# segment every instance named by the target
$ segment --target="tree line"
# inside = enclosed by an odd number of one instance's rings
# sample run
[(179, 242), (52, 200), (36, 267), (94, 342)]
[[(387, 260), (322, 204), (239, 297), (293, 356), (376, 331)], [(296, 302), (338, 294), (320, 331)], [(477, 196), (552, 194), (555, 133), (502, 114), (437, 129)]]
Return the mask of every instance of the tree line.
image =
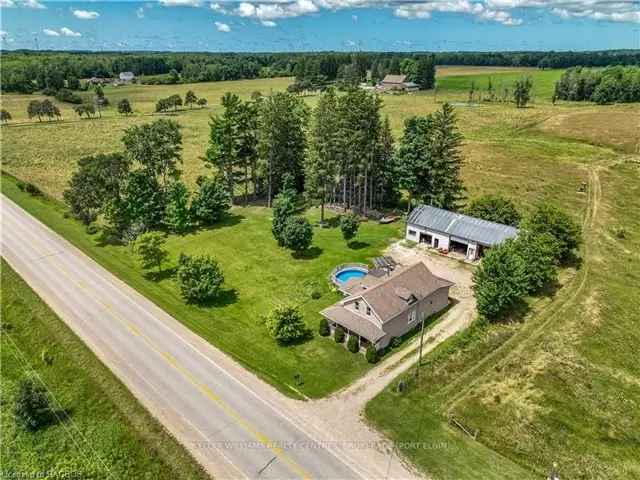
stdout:
[[(424, 57), (432, 58), (434, 65), (523, 66), (546, 68), (565, 68), (576, 66), (640, 65), (640, 50), (621, 50), (578, 52), (365, 52), (351, 53), (329, 52), (307, 53), (182, 53), (172, 52), (150, 53), (128, 52), (67, 52), (16, 50), (3, 52), (3, 67), (0, 78), (2, 91), (27, 93), (48, 88), (60, 89), (66, 86), (72, 91), (80, 78), (98, 77), (113, 78), (123, 71), (131, 71), (137, 76), (165, 75), (168, 82), (194, 82), (262, 78), (281, 76), (300, 76), (301, 71), (307, 71), (307, 64), (318, 64), (318, 72), (329, 80), (338, 78), (338, 70), (342, 68), (340, 77), (348, 79), (355, 73), (370, 70), (374, 77), (381, 77), (383, 72), (390, 73), (401, 72), (399, 68), (403, 60)], [(303, 73), (305, 78), (310, 78), (312, 74)], [(317, 70), (314, 65), (309, 71)]]
[(613, 66), (602, 69), (597, 69), (577, 67), (566, 70), (555, 86), (554, 99), (574, 101), (592, 101), (600, 104), (604, 104), (617, 102), (621, 103), (640, 102), (640, 66)]

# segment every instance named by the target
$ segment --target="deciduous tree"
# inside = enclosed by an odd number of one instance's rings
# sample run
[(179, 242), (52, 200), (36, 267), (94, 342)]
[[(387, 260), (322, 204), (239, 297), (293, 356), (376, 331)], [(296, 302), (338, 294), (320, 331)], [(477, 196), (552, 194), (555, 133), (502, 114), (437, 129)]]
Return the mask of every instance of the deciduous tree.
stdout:
[(177, 271), (177, 279), (183, 299), (188, 303), (204, 303), (212, 300), (216, 298), (224, 281), (224, 275), (217, 261), (208, 255), (200, 256), (189, 256), (181, 253)]
[(142, 268), (147, 269), (154, 267), (158, 268), (158, 272), (162, 272), (162, 265), (167, 259), (169, 254), (165, 247), (166, 243), (166, 239), (165, 235), (159, 232), (148, 232), (140, 235), (136, 241), (136, 252), (140, 261)]
[(275, 308), (271, 311), (266, 320), (265, 324), (270, 335), (280, 344), (289, 344), (304, 338), (308, 333), (302, 314), (296, 306), (290, 305), (283, 305)]

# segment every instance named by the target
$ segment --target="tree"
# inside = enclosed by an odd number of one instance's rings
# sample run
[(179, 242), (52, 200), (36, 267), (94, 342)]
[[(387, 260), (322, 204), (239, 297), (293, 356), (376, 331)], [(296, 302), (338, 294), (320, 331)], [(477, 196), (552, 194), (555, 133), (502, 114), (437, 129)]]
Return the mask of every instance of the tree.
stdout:
[(197, 102), (199, 100), (198, 99), (196, 95), (192, 90), (188, 90), (186, 94), (185, 93), (185, 98), (184, 102), (186, 106), (187, 105), (191, 108), (193, 108), (193, 104)]
[(340, 222), (340, 226), (342, 235), (344, 239), (348, 242), (355, 237), (359, 228), (360, 223), (359, 218), (355, 215), (351, 214), (341, 215)]
[(54, 411), (50, 405), (49, 398), (45, 389), (42, 385), (36, 383), (31, 379), (25, 379), (20, 382), (18, 394), (16, 401), (14, 412), (17, 423), (21, 425), (26, 429), (30, 431), (36, 431), (46, 425), (51, 421)]
[(350, 352), (355, 353), (359, 352), (359, 345), (358, 338), (354, 335), (349, 335), (349, 337), (347, 343), (347, 348)]
[(302, 314), (297, 306), (289, 305), (281, 305), (273, 309), (267, 317), (265, 324), (270, 335), (279, 343), (285, 345), (301, 340), (308, 335), (308, 331), (304, 322)]
[(421, 55), (416, 63), (415, 70), (415, 82), (424, 90), (433, 88), (435, 85), (435, 76), (436, 72), (434, 56), (432, 55)]
[(197, 102), (198, 106), (202, 108), (206, 107), (207, 103), (208, 103), (206, 98), (198, 98)]
[(63, 102), (75, 104), (81, 104), (83, 100), (82, 101), (82, 97), (68, 89), (62, 88), (56, 93), (55, 97), (59, 102)]
[(105, 208), (119, 199), (121, 187), (128, 173), (130, 164), (127, 158), (118, 152), (111, 154), (101, 154), (81, 158), (78, 162), (78, 168), (72, 175), (67, 188), (63, 194), (64, 200), (70, 208), (72, 214), (86, 225), (94, 221), (99, 214), (105, 212)]
[(557, 267), (560, 256), (560, 245), (557, 239), (548, 233), (536, 234), (524, 231), (521, 231), (516, 240), (518, 253), (522, 258), (525, 265), (525, 274), (527, 289), (527, 293), (535, 293), (539, 291), (554, 280), (557, 276)]
[(285, 247), (295, 251), (296, 252), (301, 252), (307, 250), (311, 245), (313, 238), (313, 229), (310, 223), (306, 218), (299, 216), (295, 216), (288, 219), (284, 227), (282, 234), (282, 243)]
[(345, 336), (345, 332), (342, 326), (337, 326), (334, 331), (334, 339), (336, 343), (343, 343)]
[(73, 76), (69, 76), (68, 78), (67, 76), (67, 87), (71, 90), (80, 90), (81, 86), (80, 81), (77, 77)]
[(93, 104), (80, 104), (82, 105), (77, 105), (74, 109), (74, 110), (78, 115), (80, 118), (84, 115), (88, 118), (92, 117), (95, 113), (96, 112), (95, 108)]
[(258, 144), (258, 151), (259, 157), (265, 164), (268, 188), (267, 195), (267, 203), (270, 208), (273, 196), (279, 192), (282, 186), (278, 179), (282, 180), (285, 173), (289, 173), (293, 177), (296, 190), (300, 191), (304, 183), (303, 167), (306, 149), (306, 130), (308, 115), (308, 108), (303, 100), (291, 94), (283, 92), (276, 92), (261, 99), (259, 103)]
[(118, 102), (117, 108), (119, 113), (125, 115), (129, 115), (133, 113), (133, 111), (130, 103), (128, 99), (124, 98)]
[(12, 121), (12, 117), (10, 113), (10, 112), (4, 109), (1, 109), (0, 112), (0, 121), (3, 123), (8, 123), (11, 119)]
[(234, 169), (238, 166), (240, 154), (240, 125), (242, 113), (242, 102), (237, 95), (227, 92), (222, 98), (221, 103), (224, 109), (223, 113), (212, 117), (210, 123), (210, 135), (209, 144), (204, 161), (210, 166), (216, 167), (226, 180), (229, 197), (233, 200), (235, 181)]
[(33, 100), (29, 102), (28, 106), (27, 111), (29, 118), (30, 119), (36, 116), (37, 116), (39, 121), (42, 121), (42, 102), (37, 100)]
[(319, 201), (321, 209), (320, 224), (324, 226), (324, 208), (327, 197), (335, 183), (341, 153), (340, 140), (340, 132), (337, 126), (338, 121), (337, 114), (337, 98), (334, 90), (330, 87), (321, 97), (314, 111), (310, 138), (310, 152), (305, 161), (305, 193), (310, 197)]
[(284, 246), (284, 232), (286, 225), (290, 218), (292, 218), (295, 213), (296, 208), (295, 201), (295, 192), (289, 188), (284, 188), (276, 197), (273, 204), (272, 234), (280, 246)]
[(507, 313), (522, 297), (528, 291), (527, 278), (527, 267), (522, 256), (518, 252), (518, 245), (514, 240), (510, 239), (488, 251), (473, 276), (478, 312), (489, 320), (495, 320)]
[(533, 85), (532, 81), (530, 77), (526, 76), (521, 78), (515, 82), (514, 86), (513, 97), (517, 107), (520, 108), (524, 108), (531, 99), (531, 92)]
[(430, 190), (420, 192), (425, 203), (449, 210), (456, 210), (464, 196), (464, 188), (460, 175), (463, 158), (461, 153), (462, 137), (457, 126), (457, 119), (453, 107), (448, 103), (444, 103), (441, 108), (432, 115), (433, 121), (429, 147), (427, 171), (431, 174)]
[(213, 300), (219, 294), (221, 286), (224, 282), (224, 275), (217, 261), (209, 256), (189, 256), (181, 253), (177, 271), (177, 279), (183, 299), (188, 303), (203, 303)]
[(520, 215), (514, 203), (503, 197), (495, 195), (486, 195), (473, 200), (465, 210), (465, 214), (475, 217), (490, 221), (513, 226), (517, 226), (520, 221)]
[(180, 79), (180, 76), (177, 70), (175, 69), (171, 69), (169, 73), (169, 83), (175, 84), (179, 83)]
[(48, 99), (44, 99), (40, 104), (40, 108), (41, 114), (47, 116), (50, 121), (54, 117), (60, 117), (61, 115), (59, 108), (55, 105)]
[(539, 203), (532, 215), (525, 219), (521, 227), (524, 230), (533, 234), (541, 235), (546, 233), (551, 235), (558, 241), (559, 247), (557, 260), (564, 263), (570, 256), (573, 250), (579, 247), (581, 241), (581, 226), (575, 222), (564, 212), (560, 209), (548, 203)]
[(230, 200), (226, 186), (220, 178), (211, 178), (202, 176), (197, 179), (197, 183), (198, 189), (192, 201), (191, 208), (191, 217), (199, 222), (203, 225), (210, 225), (219, 221), (230, 208)]
[(395, 172), (394, 176), (399, 187), (406, 190), (409, 196), (408, 201), (408, 211), (411, 211), (412, 201), (419, 193), (427, 194), (433, 190), (431, 185), (432, 179), (429, 151), (429, 146), (432, 128), (432, 116), (425, 117), (411, 117), (405, 121), (403, 136), (396, 154), (394, 168)]
[(177, 166), (178, 162), (182, 162), (181, 156), (182, 144), (182, 136), (177, 122), (165, 119), (160, 119), (148, 124), (138, 125), (127, 128), (124, 133), (122, 140), (125, 147), (126, 156), (133, 162), (137, 162), (150, 175), (154, 177), (159, 176), (161, 180), (163, 189), (170, 179), (177, 179), (180, 175), (180, 171)]
[(166, 244), (166, 239), (165, 235), (159, 232), (148, 232), (140, 235), (136, 241), (136, 252), (139, 258), (142, 268), (149, 269), (153, 267), (157, 267), (159, 273), (162, 269), (162, 265), (166, 260), (168, 258), (169, 252), (164, 248)]
[(117, 235), (121, 235), (134, 223), (143, 223), (147, 228), (151, 229), (162, 225), (165, 209), (165, 195), (156, 178), (143, 169), (137, 169), (128, 173), (120, 188), (120, 196), (105, 206), (104, 214), (110, 229)]
[(191, 212), (189, 204), (189, 192), (186, 186), (180, 181), (174, 181), (169, 186), (167, 190), (167, 196), (164, 220), (165, 225), (172, 231), (180, 234), (186, 232), (191, 226)]
[(175, 112), (176, 110), (177, 112), (177, 107), (184, 105), (182, 99), (179, 94), (175, 94), (173, 95), (172, 95), (166, 99), (169, 105), (173, 107)]

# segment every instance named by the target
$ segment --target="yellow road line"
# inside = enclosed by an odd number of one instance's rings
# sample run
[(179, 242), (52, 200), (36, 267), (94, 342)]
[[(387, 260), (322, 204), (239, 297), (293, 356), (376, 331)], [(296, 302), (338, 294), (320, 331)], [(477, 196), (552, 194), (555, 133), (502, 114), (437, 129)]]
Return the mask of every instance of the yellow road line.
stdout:
[[(162, 350), (147, 336), (140, 331), (138, 327), (124, 318), (109, 304), (100, 299), (84, 282), (74, 279), (68, 271), (60, 263), (57, 257), (49, 257), (56, 264), (55, 268), (74, 284), (101, 305), (107, 313), (118, 321), (131, 333), (142, 338), (147, 345), (161, 356), (165, 362), (177, 371), (190, 383), (198, 389), (209, 399), (216, 404), (237, 424), (253, 436), (261, 443), (287, 464), (297, 475), (304, 479), (309, 479), (313, 477), (307, 472), (280, 447), (257, 429), (219, 396), (213, 392), (209, 386), (199, 381), (169, 353)], [(35, 242), (47, 249), (37, 236)]]

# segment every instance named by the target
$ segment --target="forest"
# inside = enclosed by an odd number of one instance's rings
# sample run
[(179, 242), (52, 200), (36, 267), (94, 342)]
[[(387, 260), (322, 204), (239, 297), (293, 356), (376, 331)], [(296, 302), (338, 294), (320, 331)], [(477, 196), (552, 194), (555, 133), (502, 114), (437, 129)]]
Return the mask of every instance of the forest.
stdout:
[(383, 72), (395, 72), (407, 60), (416, 61), (424, 57), (432, 58), (435, 65), (510, 66), (548, 68), (565, 68), (574, 66), (597, 67), (613, 65), (640, 65), (640, 50), (626, 50), (583, 52), (377, 52), (253, 53), (101, 52), (70, 52), (17, 50), (1, 52), (3, 66), (1, 77), (2, 91), (28, 93), (80, 78), (98, 77), (109, 78), (117, 76), (121, 71), (131, 71), (137, 76), (145, 76), (144, 82), (155, 83), (183, 83), (277, 77), (282, 76), (299, 76), (300, 64), (319, 64), (323, 75), (332, 81), (349, 66), (355, 66), (359, 72), (379, 65), (378, 76)]
[(579, 67), (571, 68), (565, 71), (560, 79), (556, 84), (554, 96), (555, 99), (575, 101), (592, 101), (599, 104), (604, 104), (617, 102), (622, 103), (640, 102), (640, 67), (636, 66), (623, 67), (616, 66), (602, 69), (583, 68)]

